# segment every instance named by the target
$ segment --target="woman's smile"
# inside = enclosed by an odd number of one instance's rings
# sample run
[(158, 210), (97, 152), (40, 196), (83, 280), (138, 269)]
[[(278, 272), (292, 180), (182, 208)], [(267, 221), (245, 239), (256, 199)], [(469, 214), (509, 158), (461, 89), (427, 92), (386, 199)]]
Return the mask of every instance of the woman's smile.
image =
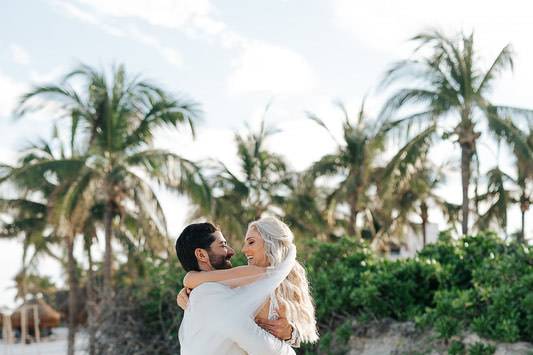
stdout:
[(244, 245), (242, 251), (245, 255), (248, 261), (248, 265), (252, 265), (264, 267), (269, 265), (268, 261), (265, 254), (264, 241), (258, 231), (254, 228), (250, 228), (247, 232), (245, 238)]

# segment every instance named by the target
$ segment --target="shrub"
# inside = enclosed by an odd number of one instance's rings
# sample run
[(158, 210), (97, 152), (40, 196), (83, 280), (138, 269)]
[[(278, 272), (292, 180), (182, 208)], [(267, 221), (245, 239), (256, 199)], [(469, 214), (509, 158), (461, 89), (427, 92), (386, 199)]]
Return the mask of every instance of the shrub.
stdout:
[(486, 344), (479, 342), (477, 342), (469, 347), (468, 350), (468, 354), (471, 355), (491, 355), (495, 353), (495, 347), (491, 345)]
[[(425, 247), (415, 259), (395, 261), (378, 260), (367, 251), (366, 245), (347, 238), (335, 243), (318, 243), (307, 263), (309, 275), (317, 308), (317, 314), (322, 333), (333, 331), (349, 316), (362, 320), (389, 318), (400, 320), (415, 320), (417, 324), (434, 327), (440, 338), (448, 339), (464, 330), (470, 329), (487, 338), (510, 342), (520, 340), (533, 341), (533, 248), (516, 243), (506, 243), (495, 234), (490, 232), (454, 240), (446, 233), (441, 234), (438, 242)], [(491, 349), (480, 345), (471, 351), (482, 353)]]
[(463, 343), (459, 341), (453, 341), (450, 346), (448, 350), (448, 354), (451, 355), (461, 355), (465, 354), (465, 347)]
[(174, 260), (159, 259), (148, 256), (142, 259), (142, 272), (133, 278), (126, 276), (126, 273), (118, 272), (116, 293), (110, 311), (102, 316), (103, 320), (98, 330), (97, 343), (97, 353), (106, 354), (175, 354), (179, 352), (178, 332), (183, 313), (176, 303), (176, 296), (181, 287), (184, 272)]

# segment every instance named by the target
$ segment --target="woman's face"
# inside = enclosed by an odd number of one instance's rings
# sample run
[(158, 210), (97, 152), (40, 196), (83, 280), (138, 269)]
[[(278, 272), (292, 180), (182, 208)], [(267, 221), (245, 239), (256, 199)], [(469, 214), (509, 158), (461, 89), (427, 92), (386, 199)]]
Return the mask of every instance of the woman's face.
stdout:
[(251, 227), (253, 228), (249, 228), (245, 236), (244, 247), (243, 245), (242, 251), (247, 258), (249, 265), (253, 265), (263, 267), (269, 266), (269, 263), (266, 257), (264, 245), (264, 241), (260, 234), (255, 227)]

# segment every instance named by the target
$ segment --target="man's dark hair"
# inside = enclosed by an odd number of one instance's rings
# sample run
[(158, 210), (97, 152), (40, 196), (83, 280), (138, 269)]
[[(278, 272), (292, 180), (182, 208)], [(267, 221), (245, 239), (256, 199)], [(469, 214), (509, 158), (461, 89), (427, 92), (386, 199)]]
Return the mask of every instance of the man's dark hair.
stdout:
[(197, 248), (209, 250), (210, 246), (215, 240), (214, 232), (218, 231), (217, 227), (210, 223), (206, 222), (207, 223), (197, 223), (188, 225), (182, 232), (176, 241), (175, 247), (177, 256), (183, 268), (187, 271), (201, 271), (199, 267), (198, 262), (194, 253)]

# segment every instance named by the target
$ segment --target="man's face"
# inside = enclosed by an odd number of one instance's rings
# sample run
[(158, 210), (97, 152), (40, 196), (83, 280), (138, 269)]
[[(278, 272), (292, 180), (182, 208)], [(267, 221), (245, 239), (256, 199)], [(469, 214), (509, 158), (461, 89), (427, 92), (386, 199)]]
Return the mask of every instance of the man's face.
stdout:
[(210, 248), (207, 252), (209, 257), (210, 264), (213, 269), (228, 269), (232, 267), (230, 259), (235, 253), (233, 249), (228, 245), (224, 237), (220, 231), (216, 231), (212, 234), (215, 236), (215, 239), (210, 246)]

